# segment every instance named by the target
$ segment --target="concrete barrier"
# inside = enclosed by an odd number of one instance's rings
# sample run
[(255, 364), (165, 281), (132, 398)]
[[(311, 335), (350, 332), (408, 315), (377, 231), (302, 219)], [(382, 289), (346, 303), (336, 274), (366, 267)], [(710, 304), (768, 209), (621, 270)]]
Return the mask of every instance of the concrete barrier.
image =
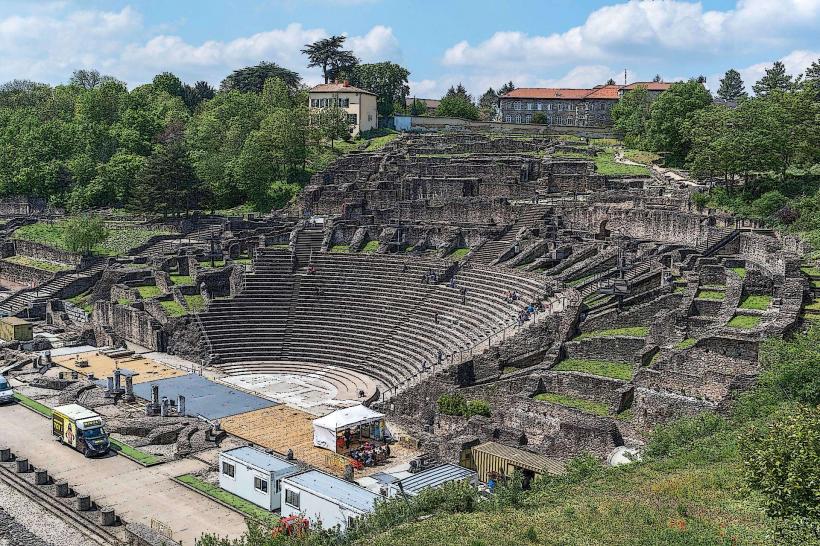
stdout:
[(48, 472), (44, 469), (38, 468), (34, 470), (35, 481), (35, 485), (47, 485), (49, 482), (49, 477)]
[(12, 459), (12, 454), (10, 450), (10, 448), (4, 447), (0, 449), (0, 462), (10, 462)]
[(116, 515), (114, 509), (110, 507), (105, 507), (100, 510), (100, 524), (103, 526), (111, 526), (115, 525), (116, 521)]
[(68, 483), (64, 481), (55, 483), (55, 495), (60, 498), (68, 497), (70, 493), (70, 489)]
[(78, 495), (76, 498), (76, 509), (79, 511), (89, 511), (91, 508), (91, 498), (87, 495)]
[(29, 471), (29, 466), (28, 459), (22, 458), (16, 460), (16, 473), (25, 473)]

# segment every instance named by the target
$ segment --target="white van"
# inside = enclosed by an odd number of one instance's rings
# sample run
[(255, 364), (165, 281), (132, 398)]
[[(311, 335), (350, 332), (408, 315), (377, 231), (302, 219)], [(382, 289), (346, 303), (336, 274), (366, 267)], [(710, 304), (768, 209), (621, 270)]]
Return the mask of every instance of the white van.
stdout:
[(11, 387), (7, 380), (4, 376), (0, 376), (0, 403), (7, 403), (15, 401), (14, 392)]

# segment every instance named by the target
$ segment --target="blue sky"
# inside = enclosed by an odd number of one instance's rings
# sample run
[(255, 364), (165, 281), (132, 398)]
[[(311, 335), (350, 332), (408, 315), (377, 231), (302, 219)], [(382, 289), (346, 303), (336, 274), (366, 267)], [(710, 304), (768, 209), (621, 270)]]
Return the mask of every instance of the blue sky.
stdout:
[(266, 59), (300, 72), (307, 83), (316, 83), (321, 75), (314, 69), (307, 69), (299, 50), (304, 43), (333, 34), (346, 34), (351, 48), (366, 62), (392, 60), (411, 70), (411, 91), (419, 97), (439, 97), (449, 86), (462, 81), (474, 95), (512, 79), (518, 86), (590, 87), (614, 76), (620, 83), (627, 68), (629, 81), (649, 79), (658, 72), (668, 81), (703, 74), (713, 89), (726, 68), (738, 68), (749, 86), (773, 60), (783, 60), (789, 70), (797, 74), (820, 55), (820, 0), (730, 0), (693, 2), (683, 0), (627, 1), (527, 1), (263, 0), (249, 1), (125, 0), (51, 1), (0, 0), (0, 82), (19, 77), (54, 83), (65, 82), (75, 68), (96, 68), (134, 85), (149, 81), (157, 73), (168, 69), (187, 81), (204, 79), (216, 84), (231, 70)]

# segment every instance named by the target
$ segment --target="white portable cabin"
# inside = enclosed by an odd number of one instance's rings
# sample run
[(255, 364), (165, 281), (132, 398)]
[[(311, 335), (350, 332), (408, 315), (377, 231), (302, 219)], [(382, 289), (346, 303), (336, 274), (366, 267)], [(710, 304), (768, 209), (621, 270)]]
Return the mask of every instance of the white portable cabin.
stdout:
[(317, 470), (309, 470), (305, 472), (288, 476), (282, 479), (281, 505), (281, 517), (302, 514), (315, 526), (319, 521), (324, 529), (339, 526), (342, 531), (347, 529), (355, 519), (374, 510), (377, 499), (383, 498), (357, 485)]
[(267, 510), (277, 510), (280, 505), (281, 478), (296, 471), (299, 467), (292, 461), (288, 461), (266, 452), (249, 446), (245, 446), (221, 452), (219, 458), (219, 484), (221, 488), (261, 507)]
[(362, 405), (358, 405), (346, 408), (342, 408), (317, 419), (313, 420), (314, 446), (337, 452), (337, 439), (341, 430), (342, 434), (345, 429), (352, 429), (359, 426), (364, 437), (374, 438), (380, 440), (385, 433), (384, 414), (372, 410)]
[(472, 486), (477, 487), (478, 483), (477, 472), (454, 464), (444, 464), (417, 473), (401, 479), (389, 484), (388, 489), (388, 495), (391, 497), (402, 494), (409, 496), (416, 496), (422, 491), (429, 488), (438, 488), (450, 482), (468, 481)]

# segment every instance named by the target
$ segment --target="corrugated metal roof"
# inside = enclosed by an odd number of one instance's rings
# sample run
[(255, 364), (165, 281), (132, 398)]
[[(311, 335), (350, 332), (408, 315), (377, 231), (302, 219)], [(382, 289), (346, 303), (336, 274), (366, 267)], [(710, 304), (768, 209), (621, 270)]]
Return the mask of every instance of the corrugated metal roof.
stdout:
[(560, 474), (564, 473), (564, 465), (560, 462), (548, 457), (508, 446), (494, 442), (488, 442), (472, 448), (473, 450), (493, 455), (507, 460), (515, 466), (538, 472), (547, 472), (551, 474)]
[(439, 487), (448, 482), (476, 478), (476, 472), (453, 464), (444, 464), (418, 473), (398, 481), (402, 486), (404, 492), (409, 495), (416, 495), (424, 489)]
[(341, 505), (362, 512), (370, 512), (374, 509), (376, 500), (382, 497), (359, 486), (316, 470), (310, 470), (284, 479), (283, 483), (293, 485), (303, 490), (324, 498)]
[(244, 446), (222, 452), (222, 454), (264, 471), (273, 472), (278, 472), (297, 468), (294, 463), (249, 446)]

